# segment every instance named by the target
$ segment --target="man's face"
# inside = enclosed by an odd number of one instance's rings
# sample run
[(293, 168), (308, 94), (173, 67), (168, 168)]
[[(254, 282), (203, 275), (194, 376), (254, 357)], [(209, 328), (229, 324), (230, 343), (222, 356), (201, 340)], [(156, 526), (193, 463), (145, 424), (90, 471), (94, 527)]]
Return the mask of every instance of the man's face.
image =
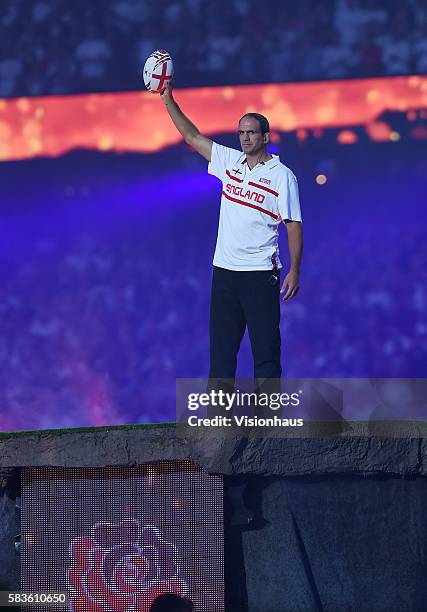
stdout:
[(243, 117), (239, 124), (239, 135), (242, 151), (250, 156), (258, 155), (262, 151), (263, 151), (268, 140), (268, 135), (263, 135), (258, 120), (252, 117)]

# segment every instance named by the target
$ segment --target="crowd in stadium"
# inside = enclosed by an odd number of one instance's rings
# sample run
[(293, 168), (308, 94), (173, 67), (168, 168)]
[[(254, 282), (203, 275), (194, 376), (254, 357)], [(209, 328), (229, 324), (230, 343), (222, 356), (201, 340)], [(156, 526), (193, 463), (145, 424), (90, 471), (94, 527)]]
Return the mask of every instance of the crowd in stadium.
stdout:
[[(418, 0), (304, 0), (265, 0), (261, 4), (250, 0), (185, 0), (181, 1), (107, 0), (99, 2), (56, 0), (17, 0), (6, 5), (0, 16), (0, 97), (141, 89), (141, 70), (147, 56), (156, 49), (165, 48), (172, 54), (176, 68), (176, 86), (190, 86), (310, 80), (422, 73), (427, 72), (427, 4)], [(188, 34), (183, 37), (183, 27)]]

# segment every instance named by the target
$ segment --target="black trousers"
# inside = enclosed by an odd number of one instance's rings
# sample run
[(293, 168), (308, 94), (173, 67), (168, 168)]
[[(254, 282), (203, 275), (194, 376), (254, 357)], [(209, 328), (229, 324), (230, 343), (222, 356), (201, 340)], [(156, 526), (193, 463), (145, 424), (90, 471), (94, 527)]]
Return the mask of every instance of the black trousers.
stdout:
[(236, 374), (238, 351), (247, 325), (254, 361), (254, 379), (281, 378), (280, 352), (281, 345), (280, 328), (280, 270), (276, 269), (267, 271), (232, 271), (214, 266), (212, 285), (210, 315), (210, 379), (234, 379)]

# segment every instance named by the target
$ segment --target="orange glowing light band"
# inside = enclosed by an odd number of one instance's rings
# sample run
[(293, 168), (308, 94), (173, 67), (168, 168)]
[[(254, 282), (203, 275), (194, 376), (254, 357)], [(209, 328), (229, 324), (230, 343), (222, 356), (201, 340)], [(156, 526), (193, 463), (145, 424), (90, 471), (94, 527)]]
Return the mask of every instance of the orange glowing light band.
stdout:
[[(175, 96), (182, 109), (206, 135), (237, 131), (237, 120), (246, 112), (255, 111), (264, 114), (269, 118), (272, 129), (283, 131), (364, 125), (369, 126), (386, 110), (408, 111), (427, 107), (427, 76), (408, 76), (308, 83), (248, 85), (175, 90)], [(15, 160), (43, 156), (58, 156), (76, 148), (123, 152), (153, 152), (177, 143), (181, 140), (158, 96), (147, 92), (132, 92), (20, 98), (16, 99), (0, 99), (0, 160)]]

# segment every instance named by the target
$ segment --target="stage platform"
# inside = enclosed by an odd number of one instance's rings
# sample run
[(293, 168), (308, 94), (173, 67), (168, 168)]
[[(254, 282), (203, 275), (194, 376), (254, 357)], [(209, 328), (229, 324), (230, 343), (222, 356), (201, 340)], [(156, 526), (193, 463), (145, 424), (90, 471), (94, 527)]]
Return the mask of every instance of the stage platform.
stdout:
[(291, 432), (288, 437), (277, 437), (249, 429), (225, 435), (198, 430), (178, 431), (175, 423), (171, 423), (19, 432), (0, 434), (0, 470), (28, 466), (101, 467), (109, 465), (133, 465), (153, 461), (190, 459), (199, 464), (208, 472), (226, 475), (243, 474), (289, 476), (318, 475), (334, 473), (373, 474), (383, 473), (388, 475), (427, 476), (427, 422), (415, 421), (375, 422), (376, 433), (372, 422), (341, 421), (312, 423), (304, 428), (306, 438)]
[(19, 588), (20, 558), (11, 554), (16, 527), (15, 497), (19, 494), (21, 469), (26, 467), (103, 469), (107, 466), (131, 466), (168, 461), (190, 461), (202, 467), (204, 472), (221, 477), (224, 487), (224, 539), (225, 611), (230, 612), (306, 612), (324, 610), (332, 612), (416, 611), (425, 609), (427, 590), (425, 578), (427, 551), (427, 521), (424, 513), (427, 502), (427, 445), (423, 422), (390, 422), (381, 424), (382, 436), (374, 435), (371, 422), (314, 423), (310, 437), (265, 438), (248, 431), (246, 435), (215, 436), (193, 431), (186, 435), (171, 423), (148, 425), (0, 434), (0, 470), (3, 486), (0, 499), (1, 526), (0, 537), (0, 585), (5, 589)]

